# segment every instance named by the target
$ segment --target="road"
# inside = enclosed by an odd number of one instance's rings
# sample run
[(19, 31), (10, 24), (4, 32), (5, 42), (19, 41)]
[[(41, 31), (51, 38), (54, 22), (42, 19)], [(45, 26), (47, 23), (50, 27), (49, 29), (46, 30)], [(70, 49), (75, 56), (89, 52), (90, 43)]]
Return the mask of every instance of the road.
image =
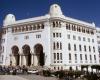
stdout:
[(51, 77), (45, 77), (38, 75), (0, 75), (0, 80), (59, 80), (57, 78)]

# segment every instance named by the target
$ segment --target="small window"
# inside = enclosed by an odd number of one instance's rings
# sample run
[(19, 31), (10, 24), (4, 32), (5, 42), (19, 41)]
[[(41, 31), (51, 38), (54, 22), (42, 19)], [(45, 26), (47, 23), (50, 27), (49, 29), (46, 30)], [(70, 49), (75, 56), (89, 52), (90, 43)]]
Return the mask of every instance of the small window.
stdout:
[(90, 54), (90, 60), (92, 60), (92, 56)]
[(53, 37), (55, 37), (55, 33), (53, 33)]
[(84, 44), (84, 50), (86, 53), (86, 46)]
[(68, 39), (70, 39), (70, 34), (67, 35)]
[(57, 60), (59, 60), (59, 53), (57, 53)]
[(85, 41), (85, 37), (83, 37), (83, 41)]
[(85, 53), (85, 60), (87, 60), (87, 55)]
[(91, 47), (89, 45), (89, 52), (91, 52)]
[(76, 44), (74, 44), (74, 51), (76, 51)]
[(71, 46), (69, 42), (68, 46), (68, 50), (71, 50)]
[(95, 47), (93, 47), (93, 52), (95, 52)]
[(71, 60), (71, 54), (69, 52), (69, 60)]
[(75, 60), (77, 60), (77, 54), (75, 54)]
[(92, 39), (93, 44), (94, 43), (94, 39)]
[(90, 42), (90, 38), (88, 38), (88, 42)]
[(56, 53), (54, 53), (54, 60), (56, 60)]
[(79, 36), (78, 35), (78, 40), (81, 41), (81, 37)]
[(79, 46), (79, 50), (82, 51), (82, 48), (80, 44)]
[(29, 39), (29, 36), (25, 36), (24, 39)]
[(94, 55), (94, 60), (96, 60), (96, 55)]
[(73, 40), (76, 40), (76, 36), (74, 34), (73, 36)]
[(80, 54), (80, 60), (82, 60), (82, 54)]

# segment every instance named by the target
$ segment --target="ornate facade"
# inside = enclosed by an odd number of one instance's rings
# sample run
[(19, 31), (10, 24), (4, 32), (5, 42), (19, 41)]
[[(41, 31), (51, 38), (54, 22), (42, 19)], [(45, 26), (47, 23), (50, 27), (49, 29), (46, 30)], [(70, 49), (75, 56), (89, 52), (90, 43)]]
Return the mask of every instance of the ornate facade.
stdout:
[(68, 17), (64, 16), (59, 5), (55, 4), (53, 5), (51, 5), (49, 13), (43, 16), (32, 18), (21, 20), (16, 20), (14, 15), (13, 14), (9, 14), (5, 17), (3, 25), (2, 42), (1, 64), (4, 65), (14, 65), (41, 66), (46, 66), (52, 69), (56, 70), (65, 69), (69, 69), (71, 66), (73, 70), (74, 69), (80, 69), (81, 65), (90, 65), (88, 66), (99, 64), (99, 57), (97, 39), (96, 31), (96, 27), (94, 23), (89, 23), (75, 19)]

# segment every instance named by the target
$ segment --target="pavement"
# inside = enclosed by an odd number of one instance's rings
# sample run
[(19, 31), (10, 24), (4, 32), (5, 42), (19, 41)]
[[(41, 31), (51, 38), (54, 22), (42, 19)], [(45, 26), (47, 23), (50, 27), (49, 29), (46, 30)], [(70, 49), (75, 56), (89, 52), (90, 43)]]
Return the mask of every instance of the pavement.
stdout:
[(31, 75), (0, 75), (0, 80), (59, 80), (57, 78), (53, 77), (46, 77), (38, 75), (33, 75), (35, 74)]

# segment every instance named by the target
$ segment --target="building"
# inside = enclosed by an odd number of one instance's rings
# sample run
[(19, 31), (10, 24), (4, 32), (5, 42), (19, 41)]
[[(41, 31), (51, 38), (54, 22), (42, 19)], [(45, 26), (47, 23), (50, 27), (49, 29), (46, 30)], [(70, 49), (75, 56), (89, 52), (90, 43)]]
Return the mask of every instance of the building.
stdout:
[[(2, 65), (23, 65), (32, 66), (30, 65), (37, 66), (46, 66), (52, 69), (57, 70), (63, 69), (67, 69), (71, 68), (76, 70), (81, 68), (81, 65), (90, 65), (88, 66), (94, 65), (98, 65), (99, 63), (99, 58), (98, 47), (96, 31), (96, 27), (94, 23), (90, 23), (82, 21), (68, 17), (64, 16), (62, 11), (59, 5), (55, 4), (52, 4), (50, 8), (49, 13), (43, 16), (36, 17), (22, 20), (16, 20), (15, 16), (13, 14), (9, 14), (5, 17), (3, 25), (2, 45), (2, 52), (1, 57)], [(90, 71), (90, 66), (89, 69)]]
[[(99, 57), (100, 57), (100, 28), (99, 27), (96, 28), (96, 32), (97, 32), (98, 53), (99, 52)], [(100, 58), (99, 59), (100, 59)]]

